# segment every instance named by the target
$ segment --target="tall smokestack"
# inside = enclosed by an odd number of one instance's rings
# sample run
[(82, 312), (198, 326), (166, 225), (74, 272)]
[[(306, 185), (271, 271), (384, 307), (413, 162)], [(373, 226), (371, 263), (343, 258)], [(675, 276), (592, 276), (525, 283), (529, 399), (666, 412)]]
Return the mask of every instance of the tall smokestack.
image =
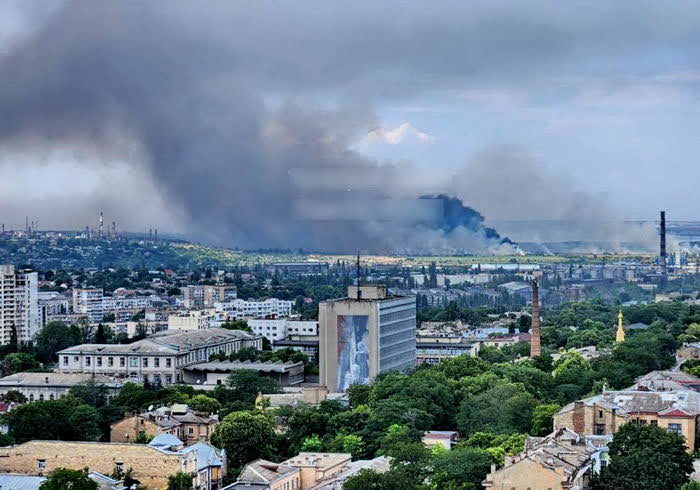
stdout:
[(667, 276), (666, 247), (666, 226), (665, 211), (660, 211), (660, 257), (661, 273), (664, 278)]
[(100, 214), (99, 223), (99, 238), (103, 238), (103, 213), (101, 210)]
[(539, 295), (538, 283), (536, 279), (533, 279), (532, 284), (532, 314), (531, 337), (531, 347), (530, 358), (538, 357), (541, 353), (540, 328), (540, 318)]

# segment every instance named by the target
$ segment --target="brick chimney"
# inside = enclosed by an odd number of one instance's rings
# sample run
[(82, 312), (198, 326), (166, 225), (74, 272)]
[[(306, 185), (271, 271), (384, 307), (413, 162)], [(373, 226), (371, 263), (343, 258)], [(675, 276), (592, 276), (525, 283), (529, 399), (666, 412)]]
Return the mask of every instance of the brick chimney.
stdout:
[(540, 330), (540, 319), (539, 296), (539, 290), (537, 280), (533, 278), (532, 285), (532, 314), (531, 337), (531, 347), (530, 358), (538, 357), (541, 353)]

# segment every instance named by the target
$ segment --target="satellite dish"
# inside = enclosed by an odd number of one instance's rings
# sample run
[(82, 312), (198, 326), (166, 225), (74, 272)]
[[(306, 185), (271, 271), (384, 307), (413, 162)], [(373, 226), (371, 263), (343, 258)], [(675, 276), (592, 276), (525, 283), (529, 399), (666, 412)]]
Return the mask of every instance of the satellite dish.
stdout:
[(149, 405), (148, 410), (151, 411), (153, 410), (153, 405)]

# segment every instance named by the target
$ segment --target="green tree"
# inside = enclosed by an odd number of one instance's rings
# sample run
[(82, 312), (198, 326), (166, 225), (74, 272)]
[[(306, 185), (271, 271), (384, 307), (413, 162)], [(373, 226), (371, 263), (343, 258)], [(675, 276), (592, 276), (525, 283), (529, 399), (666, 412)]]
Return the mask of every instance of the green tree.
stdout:
[(474, 447), (456, 447), (449, 451), (438, 451), (433, 453), (433, 473), (431, 481), (435, 488), (480, 488), (482, 482), (489, 471), (492, 460), (487, 451)]
[(40, 329), (35, 338), (35, 346), (38, 359), (44, 362), (52, 362), (57, 360), (56, 352), (79, 343), (79, 339), (74, 334), (69, 327), (60, 322), (50, 322)]
[(42, 482), (39, 488), (41, 490), (98, 490), (98, 484), (90, 479), (84, 472), (65, 468), (58, 468), (50, 473), (45, 481)]
[(83, 404), (75, 407), (69, 417), (68, 421), (71, 427), (73, 440), (86, 441), (97, 441), (100, 437), (102, 433), (100, 426), (100, 414), (94, 407)]
[(39, 367), (39, 364), (35, 358), (30, 354), (23, 352), (9, 353), (2, 361), (2, 370), (5, 375), (9, 375), (30, 370)]
[(107, 402), (107, 388), (104, 384), (97, 383), (92, 379), (88, 379), (90, 380), (77, 384), (70, 388), (69, 393), (70, 394), (84, 403), (93, 407), (98, 408), (103, 407)]
[(323, 451), (324, 447), (323, 443), (320, 438), (316, 435), (312, 435), (312, 436), (305, 438), (301, 446), (301, 452), (319, 452)]
[(693, 471), (693, 458), (688, 454), (684, 438), (680, 435), (672, 433), (653, 425), (643, 426), (632, 424), (624, 424), (618, 431), (609, 445), (610, 465), (591, 481), (592, 490), (628, 489), (633, 490), (656, 490), (677, 489), (689, 481), (689, 476)]
[(269, 456), (276, 438), (273, 424), (270, 419), (263, 414), (246, 412), (235, 412), (226, 416), (216, 425), (211, 438), (211, 442), (214, 446), (225, 449), (229, 467), (234, 470), (239, 469), (249, 462), (262, 457)]
[(477, 431), (485, 431), (499, 433), (519, 432), (524, 433), (530, 429), (532, 414), (537, 403), (534, 397), (523, 388), (522, 384), (514, 384), (510, 383), (496, 386), (481, 394), (466, 399), (461, 403), (457, 421), (460, 432), (464, 435), (469, 435)]
[(144, 432), (140, 432), (134, 440), (133, 443), (138, 444), (148, 444), (153, 440), (154, 436), (146, 433)]
[(167, 490), (194, 490), (192, 482), (192, 477), (186, 473), (182, 472), (178, 472), (173, 475), (170, 475), (168, 478)]
[(544, 436), (552, 432), (553, 428), (553, 416), (562, 408), (557, 404), (543, 404), (535, 407), (532, 416), (532, 425), (531, 434), (535, 436)]
[(208, 413), (210, 414), (218, 412), (221, 407), (221, 405), (218, 400), (202, 394), (192, 397), (188, 402), (189, 406), (196, 411)]

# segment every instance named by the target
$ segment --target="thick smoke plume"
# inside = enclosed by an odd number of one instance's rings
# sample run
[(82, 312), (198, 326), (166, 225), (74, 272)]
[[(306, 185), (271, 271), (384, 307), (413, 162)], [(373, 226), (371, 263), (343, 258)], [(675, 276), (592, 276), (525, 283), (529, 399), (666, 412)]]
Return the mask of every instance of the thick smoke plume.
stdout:
[[(439, 195), (445, 214), (427, 222), (417, 195), (401, 195), (396, 180), (376, 181), (378, 164), (347, 148), (374, 123), (372, 111), (354, 103), (351, 110), (313, 108), (301, 101), (275, 102), (275, 67), (254, 65), (245, 54), (244, 37), (226, 35), (234, 26), (216, 18), (216, 12), (203, 15), (180, 5), (166, 9), (158, 2), (142, 6), (117, 2), (67, 2), (32, 35), (0, 60), (0, 150), (35, 152), (55, 147), (70, 148), (90, 156), (86, 165), (103, 165), (112, 160), (125, 160), (150, 178), (167, 204), (183, 212), (187, 235), (223, 245), (245, 247), (302, 247), (313, 250), (338, 251), (512, 251), (512, 245), (482, 223), (484, 218), (456, 201)], [(319, 170), (352, 174), (352, 189), (346, 189), (343, 179), (308, 186), (294, 176)], [(240, 25), (245, 22), (246, 10), (220, 12)], [(139, 199), (126, 189), (124, 198)], [(378, 206), (385, 214), (372, 216)], [(406, 212), (415, 208), (417, 219)]]

